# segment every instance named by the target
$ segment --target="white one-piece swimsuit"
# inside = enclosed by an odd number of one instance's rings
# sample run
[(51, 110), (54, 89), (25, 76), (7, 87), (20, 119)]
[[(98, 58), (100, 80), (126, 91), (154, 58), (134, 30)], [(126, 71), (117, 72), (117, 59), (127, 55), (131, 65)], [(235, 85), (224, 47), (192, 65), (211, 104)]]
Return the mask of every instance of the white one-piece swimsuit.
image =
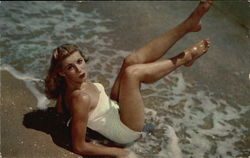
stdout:
[(90, 114), (88, 119), (87, 126), (88, 127), (93, 130), (96, 131), (104, 136), (109, 139), (117, 143), (122, 144), (128, 144), (133, 142), (142, 136), (143, 132), (138, 132), (131, 129), (121, 122), (119, 112), (119, 105), (114, 101), (109, 98), (106, 93), (102, 84), (98, 83), (94, 83), (94, 84), (98, 89), (100, 92), (98, 103), (95, 109)]
[(121, 122), (119, 112), (119, 105), (114, 101), (109, 98), (105, 92), (103, 85), (99, 83), (94, 83), (94, 84), (98, 89), (100, 92), (100, 94), (97, 106), (91, 114), (90, 114), (87, 125), (90, 129), (94, 130), (111, 140), (118, 143), (123, 144), (127, 144), (132, 142), (139, 138), (142, 134), (142, 132), (138, 132), (131, 129)]

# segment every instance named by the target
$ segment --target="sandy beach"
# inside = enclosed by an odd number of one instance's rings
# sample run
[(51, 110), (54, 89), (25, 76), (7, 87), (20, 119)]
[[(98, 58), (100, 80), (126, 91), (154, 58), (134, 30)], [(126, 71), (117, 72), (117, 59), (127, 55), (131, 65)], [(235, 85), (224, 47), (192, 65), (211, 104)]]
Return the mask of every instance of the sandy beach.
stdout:
[(64, 126), (60, 126), (60, 124), (55, 124), (59, 117), (57, 117), (55, 113), (55, 109), (51, 107), (44, 111), (38, 110), (36, 106), (37, 102), (36, 99), (25, 85), (23, 81), (15, 79), (9, 72), (5, 71), (1, 71), (1, 149), (2, 157), (37, 157), (60, 157), (75, 158), (80, 156), (71, 152), (68, 145), (69, 141), (69, 138), (67, 134), (68, 130)]

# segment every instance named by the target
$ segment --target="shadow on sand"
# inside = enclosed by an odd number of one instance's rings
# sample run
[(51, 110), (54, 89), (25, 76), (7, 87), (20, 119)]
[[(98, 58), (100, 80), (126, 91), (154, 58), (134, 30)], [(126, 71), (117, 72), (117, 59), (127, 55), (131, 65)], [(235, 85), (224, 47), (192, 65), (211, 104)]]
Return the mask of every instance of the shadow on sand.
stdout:
[[(67, 121), (69, 120), (69, 116), (64, 115), (56, 113), (56, 108), (52, 107), (51, 107), (46, 110), (36, 110), (31, 112), (24, 115), (23, 123), (26, 128), (29, 128), (41, 131), (51, 135), (53, 142), (57, 145), (71, 152), (72, 152), (71, 143), (70, 129), (67, 125)], [(111, 141), (107, 139), (98, 133), (88, 128), (87, 127), (87, 132), (86, 141), (94, 141), (98, 143), (98, 144), (102, 144), (106, 146), (118, 146), (122, 147), (122, 146)], [(96, 158), (92, 156), (88, 158)]]
[(53, 142), (59, 146), (71, 151), (70, 142), (70, 131), (68, 127), (66, 126), (66, 122), (68, 117), (64, 115), (61, 115), (56, 112), (56, 108), (51, 107), (46, 110), (36, 110), (31, 112), (24, 115), (23, 123), (26, 128), (29, 128), (41, 131), (51, 135)]

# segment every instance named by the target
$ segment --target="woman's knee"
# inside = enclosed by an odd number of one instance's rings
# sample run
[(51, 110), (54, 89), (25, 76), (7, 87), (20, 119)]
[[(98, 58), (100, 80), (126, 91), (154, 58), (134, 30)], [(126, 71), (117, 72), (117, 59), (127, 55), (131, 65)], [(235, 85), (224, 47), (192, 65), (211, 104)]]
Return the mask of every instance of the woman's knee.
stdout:
[(138, 56), (134, 53), (133, 53), (129, 55), (124, 59), (125, 68), (126, 67), (131, 66), (137, 64), (139, 64), (139, 60)]
[(135, 80), (142, 83), (151, 83), (155, 82), (155, 79), (150, 72), (151, 71), (147, 71), (146, 66), (145, 68), (144, 64), (135, 64), (137, 65), (132, 65), (127, 67), (124, 72), (123, 77), (125, 79)]
[(127, 79), (129, 78), (132, 79), (130, 78), (134, 79), (138, 79), (139, 80), (141, 78), (142, 74), (142, 72), (139, 65), (137, 63), (136, 65), (132, 65), (127, 67), (126, 68), (124, 72), (123, 77)]

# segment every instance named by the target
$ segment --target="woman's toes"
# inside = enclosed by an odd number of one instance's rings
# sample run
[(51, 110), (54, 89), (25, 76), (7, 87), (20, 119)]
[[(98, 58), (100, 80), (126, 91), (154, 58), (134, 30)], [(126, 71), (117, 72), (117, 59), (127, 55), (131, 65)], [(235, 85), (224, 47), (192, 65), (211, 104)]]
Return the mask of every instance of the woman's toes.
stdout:
[(208, 38), (205, 43), (206, 48), (209, 48), (211, 44), (210, 40)]
[(208, 39), (207, 43), (208, 49), (211, 45), (211, 43)]

